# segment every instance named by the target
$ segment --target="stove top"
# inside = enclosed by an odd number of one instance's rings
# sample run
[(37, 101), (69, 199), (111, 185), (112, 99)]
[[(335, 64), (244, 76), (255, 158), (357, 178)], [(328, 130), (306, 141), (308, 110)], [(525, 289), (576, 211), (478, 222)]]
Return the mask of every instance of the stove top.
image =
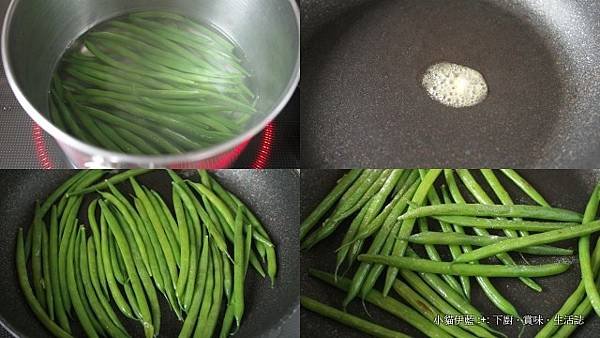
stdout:
[[(14, 97), (2, 68), (0, 75), (0, 168), (13, 169), (55, 169), (72, 168), (66, 157), (51, 136), (44, 132), (27, 114)], [(299, 95), (297, 91), (288, 104), (277, 118), (266, 128), (244, 146), (238, 147), (239, 158), (230, 166), (236, 168), (299, 168)], [(10, 1), (6, 0), (0, 0), (0, 13), (3, 18)]]

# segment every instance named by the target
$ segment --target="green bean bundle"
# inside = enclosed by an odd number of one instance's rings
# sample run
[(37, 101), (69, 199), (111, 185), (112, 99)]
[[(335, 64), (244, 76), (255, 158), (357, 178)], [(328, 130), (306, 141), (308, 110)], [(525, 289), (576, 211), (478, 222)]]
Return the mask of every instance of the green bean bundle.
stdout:
[[(222, 307), (225, 313), (220, 326), (221, 337), (237, 332), (244, 319), (246, 277), (251, 266), (261, 275), (275, 282), (277, 265), (275, 247), (262, 223), (240, 199), (225, 189), (207, 171), (199, 171), (200, 183), (185, 180), (172, 170), (168, 172), (172, 180), (173, 214), (170, 207), (160, 194), (138, 182), (137, 178), (148, 170), (126, 170), (99, 183), (104, 171), (92, 170), (81, 172), (65, 182), (42, 204), (36, 203), (32, 225), (26, 237), (19, 228), (17, 243), (17, 275), (26, 300), (36, 316), (53, 335), (60, 337), (72, 337), (70, 318), (78, 320), (87, 336), (131, 337), (116, 312), (139, 323), (147, 338), (159, 336), (162, 321), (158, 293), (164, 294), (169, 306), (183, 323), (179, 337), (212, 337), (217, 330)], [(134, 195), (127, 197), (120, 185), (131, 185)], [(77, 218), (83, 207), (90, 225)], [(86, 207), (83, 198), (87, 193), (95, 196)], [(31, 264), (31, 277), (28, 271), (27, 264)]]
[(134, 13), (110, 20), (87, 32), (68, 49), (58, 66), (50, 87), (50, 119), (59, 128), (84, 142), (109, 150), (123, 153), (152, 155), (175, 154), (197, 150), (231, 139), (245, 128), (247, 123), (255, 112), (256, 95), (250, 90), (250, 72), (246, 69), (239, 48), (218, 33), (183, 16), (168, 12), (153, 11)]
[[(522, 176), (513, 169), (480, 169), (477, 179), (473, 171), (465, 169), (364, 169), (350, 171), (336, 183), (331, 191), (301, 225), (301, 249), (310, 250), (336, 231), (345, 232), (341, 243), (326, 243), (336, 248), (337, 263), (331, 266), (331, 274), (311, 269), (310, 275), (347, 293), (339, 303), (344, 311), (357, 296), (395, 315), (429, 337), (492, 337), (504, 335), (482, 321), (467, 325), (460, 321), (455, 325), (445, 325), (435, 320), (449, 315), (466, 315), (479, 319), (483, 314), (470, 303), (471, 278), (475, 279), (488, 299), (502, 312), (525, 324), (517, 308), (496, 289), (490, 278), (499, 277), (518, 279), (537, 293), (545, 291), (533, 278), (560, 275), (572, 265), (563, 259), (542, 264), (518, 263), (510, 254), (545, 256), (546, 262), (556, 256), (573, 256), (574, 250), (556, 245), (565, 240), (578, 238), (582, 282), (555, 316), (578, 315), (585, 316), (594, 311), (600, 314), (600, 298), (598, 288), (600, 265), (600, 243), (592, 252), (590, 235), (600, 232), (600, 221), (597, 214), (600, 197), (600, 184), (592, 191), (585, 213), (554, 206)], [(307, 309), (375, 336), (399, 334), (377, 324), (305, 298), (302, 304)], [(560, 326), (550, 320), (537, 337), (569, 336), (576, 327), (571, 325)], [(340, 277), (338, 270), (342, 261), (346, 261), (347, 267), (341, 274), (352, 273), (351, 278)], [(449, 255), (443, 256), (437, 249), (444, 245)], [(518, 199), (511, 195), (514, 190), (523, 194)], [(382, 292), (375, 289), (376, 283), (383, 286)], [(387, 268), (386, 278), (380, 277)], [(396, 291), (395, 295), (387, 294), (391, 290)], [(408, 305), (398, 302), (397, 296)], [(368, 315), (374, 322), (378, 318)]]

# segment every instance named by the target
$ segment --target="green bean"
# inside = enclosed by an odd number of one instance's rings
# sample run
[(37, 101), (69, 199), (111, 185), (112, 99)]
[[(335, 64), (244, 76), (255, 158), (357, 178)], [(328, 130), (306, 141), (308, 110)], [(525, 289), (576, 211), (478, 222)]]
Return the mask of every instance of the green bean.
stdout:
[[(75, 269), (76, 264), (75, 259), (75, 245), (80, 235), (72, 236), (69, 239), (66, 268), (68, 284), (68, 289), (73, 305), (74, 310), (85, 332), (88, 337), (99, 337), (98, 333), (88, 313), (86, 304), (84, 303), (85, 297), (81, 297), (80, 291), (78, 289), (78, 284)], [(81, 231), (84, 231), (83, 227)]]
[[(152, 324), (154, 332), (158, 335), (160, 331), (161, 319), (160, 309), (155, 289), (150, 275), (144, 263), (139, 249), (134, 245), (130, 245), (131, 253), (133, 260), (133, 264), (137, 272), (139, 279), (147, 297), (148, 302), (150, 305), (152, 316)], [(123, 215), (117, 210), (114, 215), (122, 230), (126, 240), (129, 243), (134, 243), (133, 233), (131, 228), (127, 226), (128, 224)], [(138, 300), (140, 296), (136, 293), (137, 304), (143, 306), (143, 302)], [(177, 316), (181, 319), (181, 315), (176, 308)], [(134, 282), (132, 282), (132, 288), (134, 288)], [(132, 280), (131, 275), (128, 280)]]
[[(490, 301), (499, 309), (504, 313), (520, 318), (517, 310), (494, 286), (488, 278), (477, 276), (476, 280)], [(467, 204), (461, 193), (456, 182), (453, 172), (449, 169), (445, 169), (444, 172), (445, 178), (454, 202), (461, 204)], [(488, 233), (478, 228), (475, 228), (475, 233), (484, 235)], [(468, 252), (473, 251), (471, 247), (466, 246), (462, 248), (464, 252)], [(430, 279), (435, 278), (425, 273), (425, 276)], [(411, 257), (418, 257), (413, 251)], [(451, 202), (448, 195), (446, 202)], [(463, 228), (455, 228), (455, 229), (461, 231)]]
[[(424, 201), (431, 187), (441, 172), (441, 169), (431, 169), (422, 180), (411, 201), (417, 205), (421, 205)], [(387, 296), (398, 273), (398, 269), (395, 267), (388, 267), (383, 292), (384, 296)], [(402, 222), (398, 235), (401, 238), (411, 233), (416, 219), (408, 219)], [(392, 251), (392, 256), (403, 256), (407, 246), (407, 242), (405, 241), (396, 239)], [(412, 206), (410, 206), (407, 213), (411, 213)]]
[(111, 251), (110, 239), (111, 235), (106, 222), (105, 217), (100, 217), (100, 225), (102, 262), (108, 287), (118, 309), (127, 317), (135, 319), (130, 306), (124, 298), (117, 284), (116, 277), (114, 274), (113, 265), (114, 260), (111, 259)]
[(126, 199), (110, 182), (108, 185), (111, 193), (103, 192), (99, 192), (106, 201), (115, 206), (118, 211), (123, 217), (126, 223), (127, 228), (132, 231), (134, 241), (130, 244), (136, 246), (139, 251), (146, 270), (151, 273), (149, 262), (148, 254), (144, 244), (144, 242), (137, 228), (135, 219), (131, 214), (126, 204)]
[(172, 197), (176, 217), (178, 225), (178, 230), (180, 241), (180, 255), (181, 259), (180, 270), (175, 289), (178, 299), (183, 299), (189, 268), (190, 258), (190, 241), (189, 230), (181, 199), (181, 194), (177, 189), (178, 185), (173, 184)]
[[(88, 254), (87, 256), (88, 250), (84, 231), (83, 228), (80, 232), (80, 239), (78, 244), (79, 248), (77, 253), (78, 257), (75, 259), (78, 260), (80, 275), (83, 286), (83, 290), (80, 290), (81, 296), (85, 297), (86, 295), (93, 313), (97, 318), (102, 327), (103, 327), (109, 335), (116, 337), (128, 337), (127, 333), (122, 329), (113, 323), (113, 319), (109, 318), (108, 314), (100, 302), (94, 290), (91, 280), (89, 269)], [(93, 243), (91, 237), (89, 243)], [(91, 251), (92, 255), (94, 255), (95, 251)]]
[[(344, 236), (343, 242), (348, 242), (348, 239), (353, 235), (349, 233), (356, 232), (358, 227), (362, 222), (365, 216), (367, 210), (371, 203), (369, 201), (365, 206), (356, 216), (353, 220), (348, 228), (348, 230)], [(337, 277), (339, 268), (343, 262), (343, 257), (340, 250), (345, 249), (347, 254), (347, 244), (339, 248), (337, 252), (336, 259), (335, 274)]]
[[(405, 192), (399, 191), (396, 196), (402, 196), (395, 205), (383, 224), (367, 252), (370, 254), (388, 254), (392, 249), (394, 239), (393, 239), (399, 228), (397, 224), (396, 219), (399, 215), (403, 213), (407, 205), (406, 201), (413, 196), (420, 183), (415, 176), (415, 180)], [(368, 293), (373, 287), (376, 281), (383, 270), (383, 265), (376, 266), (362, 262), (359, 267), (353, 278), (352, 284), (343, 303), (345, 308), (355, 297), (361, 290), (361, 298), (365, 298)]]
[[(480, 171), (502, 204), (507, 205), (513, 205), (514, 203), (510, 195), (505, 189), (497, 177), (491, 169), (481, 169)], [(522, 236), (526, 236), (530, 234), (526, 231), (521, 231), (518, 233)], [(548, 205), (542, 205), (545, 206), (550, 206)], [(520, 220), (519, 218), (515, 220)]]
[[(459, 279), (462, 291), (467, 299), (470, 299), (470, 281), (469, 277), (463, 276), (459, 276)], [(433, 188), (429, 191), (428, 198), (431, 205), (441, 204), (442, 202), (435, 188)], [(449, 234), (455, 234), (453, 227), (449, 224), (442, 221), (438, 221), (441, 229), (444, 233)], [(451, 255), (453, 259), (459, 256), (462, 252), (460, 247), (456, 245), (449, 245), (448, 248)], [(451, 282), (448, 279), (447, 282)]]
[(193, 195), (191, 195), (190, 201), (187, 203), (189, 212), (196, 212), (206, 227), (209, 233), (213, 238), (219, 250), (229, 257), (227, 246), (225, 239), (223, 236), (221, 228), (217, 226), (216, 222), (213, 222), (213, 217), (210, 216), (208, 212), (209, 208), (214, 211), (212, 208), (211, 202), (204, 196), (202, 196), (206, 209), (206, 211), (199, 202), (193, 202)]
[(353, 169), (344, 175), (344, 177), (339, 180), (336, 185), (303, 222), (300, 227), (300, 240), (302, 240), (308, 233), (339, 199), (346, 190), (351, 186), (361, 173), (362, 169)]
[(471, 264), (440, 262), (422, 259), (403, 257), (393, 257), (377, 255), (363, 255), (359, 255), (359, 260), (368, 262), (388, 265), (403, 269), (408, 269), (413, 271), (470, 276), (499, 277), (541, 277), (559, 274), (566, 271), (570, 265), (565, 263), (555, 263), (529, 266), (527, 265), (491, 265)]
[(76, 174), (72, 176), (62, 183), (58, 188), (54, 190), (48, 198), (44, 202), (40, 207), (40, 215), (45, 216), (59, 198), (64, 195), (66, 191), (72, 187), (75, 183), (83, 177), (87, 175), (88, 171), (82, 170)]
[(301, 305), (305, 308), (309, 310), (353, 328), (357, 329), (365, 333), (376, 337), (389, 338), (408, 338), (409, 336), (402, 333), (385, 328), (352, 315), (321, 303), (315, 300), (305, 296), (301, 296), (300, 299)]
[(154, 333), (153, 321), (141, 283), (140, 278), (136, 272), (129, 245), (122, 230), (114, 216), (104, 201), (100, 200), (99, 204), (102, 210), (102, 213), (109, 227), (115, 238), (117, 245), (123, 256), (126, 270), (134, 292), (136, 296), (136, 299), (142, 315), (142, 321), (146, 337), (152, 337)]
[(126, 284), (127, 281), (125, 268), (122, 259), (121, 254), (120, 254), (115, 242), (114, 236), (111, 234), (109, 237), (109, 246), (112, 269), (116, 279), (121, 285)]
[(213, 257), (215, 273), (215, 285), (213, 293), (213, 299), (211, 309), (206, 322), (204, 326), (205, 328), (202, 332), (204, 337), (212, 337), (215, 330), (218, 318), (220, 313), (223, 294), (223, 259), (222, 254), (217, 248), (213, 247)]
[(212, 299), (211, 294), (213, 293), (213, 289), (215, 289), (215, 277), (214, 273), (216, 262), (212, 260), (211, 252), (209, 243), (209, 252), (208, 254), (210, 258), (208, 261), (207, 273), (206, 282), (203, 295), (201, 307), (195, 329), (194, 333), (194, 337), (202, 337), (202, 330), (208, 317), (209, 312), (212, 305)]
[[(159, 155), (165, 153), (165, 146), (158, 146), (159, 142), (161, 145), (168, 144), (168, 141), (162, 138), (158, 135), (156, 135), (155, 139), (151, 142), (139, 136), (135, 133), (127, 129), (119, 127), (115, 127), (114, 129), (121, 137), (126, 139), (133, 144), (142, 151), (143, 154), (154, 155)], [(166, 148), (171, 149), (172, 145), (170, 145)], [(178, 149), (176, 153), (181, 153)]]
[[(509, 239), (507, 237), (488, 235), (481, 235), (473, 236), (460, 233), (425, 232), (424, 232), (410, 236), (407, 239), (410, 243), (436, 245), (471, 245), (483, 247)], [(520, 248), (514, 251), (517, 251), (534, 255), (553, 255), (568, 256), (573, 254), (573, 250), (569, 249), (564, 249), (559, 247), (545, 246), (527, 246), (529, 247)]]
[[(375, 290), (371, 290), (365, 298), (367, 301), (403, 320), (410, 324), (429, 337), (452, 337), (440, 328), (434, 325), (425, 317), (420, 313), (390, 297), (385, 297), (379, 292)], [(344, 291), (348, 291), (351, 281), (345, 278), (337, 278), (333, 275), (314, 269), (310, 269), (309, 274), (326, 283)], [(460, 328), (453, 331), (463, 332)]]
[(49, 113), (50, 120), (54, 125), (64, 132), (68, 132), (68, 130), (62, 116), (61, 115), (57, 107), (57, 103), (55, 103), (55, 99), (51, 94), (49, 102), (50, 110), (50, 115)]
[(126, 330), (123, 326), (115, 312), (113, 310), (108, 300), (103, 292), (101, 284), (99, 280), (98, 271), (99, 265), (96, 259), (97, 251), (94, 243), (94, 239), (90, 238), (89, 237), (87, 247), (87, 255), (89, 278), (89, 282), (93, 288), (90, 292), (94, 291), (99, 303), (112, 323), (126, 334)]
[(201, 227), (196, 225), (192, 219), (189, 213), (186, 213), (186, 221), (188, 225), (192, 224), (189, 229), (190, 233), (191, 242), (190, 249), (190, 267), (186, 283), (186, 287), (182, 302), (182, 307), (187, 311), (191, 305), (193, 300), (194, 288), (196, 284), (197, 273), (199, 256), (201, 250), (199, 246), (200, 240), (203, 236), (203, 231)]
[(68, 289), (67, 280), (67, 255), (69, 242), (71, 237), (75, 236), (76, 228), (78, 220), (76, 219), (67, 224), (65, 228), (64, 235), (60, 240), (59, 253), (58, 269), (59, 285), (61, 289), (61, 294), (65, 311), (66, 313), (70, 313), (71, 305), (72, 305), (71, 300), (70, 293)]
[(16, 262), (19, 284), (27, 302), (36, 316), (45, 327), (55, 336), (63, 338), (72, 338), (72, 336), (52, 321), (48, 316), (35, 296), (28, 279), (25, 256), (23, 229), (19, 228), (17, 236)]
[(52, 304), (47, 304), (43, 285), (44, 281), (42, 263), (42, 241), (43, 233), (42, 227), (46, 228), (41, 218), (39, 202), (36, 202), (33, 225), (31, 251), (33, 287), (36, 297), (43, 308), (48, 309), (47, 306)]
[(106, 279), (102, 261), (101, 246), (101, 236), (99, 228), (96, 219), (96, 211), (98, 199), (94, 199), (88, 206), (88, 215), (87, 213), (88, 220), (92, 233), (92, 237), (95, 243), (96, 255), (97, 256), (93, 259), (98, 261), (97, 267), (97, 271), (99, 280), (103, 288), (97, 291), (99, 292), (103, 291), (103, 296), (108, 295), (108, 291), (106, 283)]
[[(588, 300), (597, 314), (600, 314), (600, 295), (594, 279), (595, 274), (592, 265), (590, 251), (590, 235), (580, 236), (578, 247), (579, 249), (579, 255), (582, 280), (584, 284)], [(585, 210), (582, 227), (591, 227), (593, 223), (588, 223), (593, 221), (597, 216), (600, 197), (598, 194), (600, 191), (600, 184), (598, 184), (593, 191)]]
[(399, 218), (399, 220), (412, 219), (421, 217), (438, 216), (468, 216), (491, 217), (517, 217), (566, 222), (581, 222), (583, 216), (576, 212), (564, 209), (527, 205), (494, 205), (472, 204), (443, 204), (445, 205), (425, 206), (410, 210)]
[[(224, 292), (228, 301), (228, 303), (231, 301), (233, 281), (232, 283), (232, 275), (231, 266), (229, 260), (229, 258), (223, 254), (225, 257), (223, 258), (223, 262), (224, 284)], [(247, 258), (249, 262), (249, 254)], [(247, 272), (247, 264), (246, 266), (246, 274)]]
[(109, 187), (109, 183), (114, 185), (123, 182), (127, 180), (131, 177), (138, 176), (151, 171), (147, 169), (131, 169), (115, 175), (99, 183), (82, 189), (78, 189), (72, 192), (67, 193), (67, 197), (74, 196), (84, 194), (101, 190), (103, 190)]
[(172, 228), (166, 215), (164, 214), (162, 206), (158, 200), (160, 196), (154, 191), (144, 189), (155, 211), (157, 215), (159, 220), (163, 225), (164, 230), (170, 245), (173, 251), (173, 253), (177, 266), (179, 266), (181, 257), (180, 246), (177, 240)]
[(42, 228), (42, 259), (43, 281), (43, 286), (45, 293), (45, 298), (48, 312), (50, 319), (54, 320), (55, 316), (53, 293), (51, 281), (50, 265), (49, 256), (49, 237), (48, 230), (45, 225)]
[(144, 191), (133, 177), (130, 177), (129, 179), (137, 197), (138, 197), (141, 203), (144, 207), (147, 213), (152, 226), (156, 233), (157, 237), (168, 267), (170, 276), (174, 284), (177, 279), (177, 267), (173, 252), (167, 239), (163, 226), (160, 222), (156, 213), (153, 208), (151, 203)]
[(373, 183), (381, 176), (382, 172), (373, 170), (365, 170), (361, 176), (357, 180), (354, 185), (347, 190), (345, 194), (341, 197), (337, 207), (332, 214), (318, 230), (310, 234), (301, 244), (301, 249), (308, 250), (321, 241), (331, 235), (343, 220), (364, 206), (374, 193), (379, 190)]
[(153, 72), (149, 72), (145, 69), (130, 65), (124, 62), (119, 61), (114, 59), (110, 56), (102, 51), (98, 48), (90, 41), (86, 39), (85, 44), (86, 48), (91, 51), (94, 55), (104, 63), (120, 70), (128, 71), (140, 75), (145, 76), (149, 76), (158, 80), (169, 81), (174, 83), (192, 86), (195, 84), (194, 81), (174, 75), (170, 73)]
[[(473, 227), (477, 229), (500, 229), (523, 230), (538, 232), (545, 232), (555, 230), (563, 229), (567, 227), (580, 224), (579, 223), (569, 222), (551, 222), (529, 221), (518, 220), (496, 219), (492, 219), (464, 216), (432, 216), (432, 218), (446, 222), (460, 225), (466, 227)], [(490, 233), (478, 231), (478, 234), (487, 235)]]
[(70, 332), (70, 328), (63, 302), (59, 282), (59, 271), (58, 267), (59, 263), (59, 254), (58, 249), (59, 245), (58, 232), (59, 232), (58, 225), (57, 205), (52, 205), (50, 216), (49, 248), (50, 279), (50, 283), (52, 289), (55, 308), (55, 314), (59, 324), (65, 331)]
[(168, 206), (164, 200), (157, 191), (152, 191), (156, 199), (159, 203), (161, 207), (162, 211), (165, 216), (167, 221), (171, 228), (171, 232), (174, 234), (174, 238), (179, 246), (180, 241), (178, 225), (170, 210)]
[[(494, 202), (487, 194), (471, 174), (469, 170), (463, 169), (458, 169), (457, 172), (459, 176), (467, 188), (479, 203), (487, 205), (494, 205)], [(530, 278), (519, 278), (523, 283), (532, 289), (538, 292), (542, 292), (542, 287)], [(510, 265), (516, 264), (510, 255), (503, 253), (498, 255), (503, 264)], [(507, 237), (518, 237), (518, 233), (512, 230), (503, 229)]]
[[(435, 307), (424, 298), (416, 292), (409, 286), (400, 280), (397, 279), (394, 283), (393, 288), (399, 296), (416, 309), (418, 309), (421, 314), (427, 318), (425, 319), (434, 322), (437, 318), (441, 318), (447, 314), (443, 313), (435, 308)], [(445, 335), (457, 337), (477, 337), (458, 326), (448, 325), (440, 325), (441, 328), (446, 331)], [(487, 333), (486, 337), (495, 337), (484, 330), (483, 331)]]
[[(453, 315), (460, 314), (478, 317), (482, 316), (480, 312), (474, 307), (459, 293), (454, 290), (448, 285), (441, 292), (444, 296), (438, 295), (418, 274), (408, 270), (400, 270), (401, 275), (414, 291), (433, 305), (433, 307), (445, 315)], [(484, 323), (476, 325), (459, 325), (464, 329), (480, 337), (494, 337), (488, 332), (492, 329)], [(445, 298), (451, 298), (453, 303), (458, 305), (453, 307)], [(429, 281), (444, 283), (441, 279), (434, 279)], [(403, 295), (399, 293), (401, 297)], [(449, 294), (444, 293), (449, 292)]]
[(202, 303), (208, 271), (209, 253), (209, 247), (208, 236), (205, 235), (203, 238), (202, 251), (199, 266), (199, 272), (194, 293), (193, 299), (186, 318), (180, 331), (179, 338), (190, 337), (196, 324)]
[(455, 262), (468, 262), (496, 255), (496, 254), (530, 246), (545, 244), (588, 235), (594, 232), (600, 231), (600, 221), (580, 225), (565, 227), (565, 228), (537, 234), (525, 237), (517, 238), (511, 238), (492, 244), (462, 255), (455, 259)]
[(135, 146), (129, 141), (119, 134), (113, 127), (101, 120), (95, 120), (95, 121), (108, 137), (112, 138), (119, 147), (121, 151), (130, 154), (141, 154), (143, 153), (139, 148)]
[(57, 103), (59, 111), (60, 111), (64, 121), (66, 122), (68, 129), (66, 132), (70, 132), (74, 136), (78, 138), (84, 142), (91, 143), (91, 140), (86, 133), (82, 130), (80, 126), (77, 122), (73, 117), (74, 117), (70, 112), (70, 110), (64, 102), (73, 102), (72, 98), (68, 92), (65, 93), (65, 97), (67, 98), (67, 101), (63, 101), (63, 99), (58, 97), (55, 91), (51, 91), (54, 101)]
[(171, 278), (165, 256), (162, 254), (162, 250), (156, 233), (147, 214), (146, 210), (139, 199), (134, 198), (134, 203), (136, 208), (139, 212), (142, 226), (140, 228), (143, 233), (148, 236), (150, 244), (152, 248), (157, 261), (158, 270), (157, 273), (152, 273), (156, 283), (157, 278), (160, 280), (171, 306), (176, 314), (180, 317), (180, 309), (175, 290), (175, 281), (171, 280)]
[(142, 316), (132, 287), (130, 282), (126, 281), (123, 284), (123, 288), (126, 296), (131, 306), (133, 312), (139, 321), (140, 319), (141, 321)]
[(245, 280), (244, 276), (245, 272), (244, 270), (245, 262), (244, 253), (245, 255), (243, 232), (243, 220), (241, 207), (238, 207), (235, 218), (234, 227), (234, 275), (233, 298), (234, 314), (238, 328), (239, 328), (244, 311), (244, 286)]
[(119, 69), (99, 63), (95, 60), (89, 61), (83, 61), (70, 58), (63, 60), (73, 65), (79, 66), (78, 70), (87, 72), (87, 74), (103, 80), (125, 84), (130, 84), (134, 81), (136, 85), (140, 85), (152, 89), (160, 89), (169, 90), (176, 89), (176, 87), (165, 82), (157, 80), (149, 76), (144, 76), (134, 72), (127, 71), (123, 69)]
[[(394, 211), (391, 213), (385, 223), (392, 228), (385, 239), (380, 239), (384, 242), (378, 244), (382, 246), (379, 253), (376, 248), (372, 251), (367, 253), (374, 254), (380, 253), (383, 255), (388, 255), (391, 253), (399, 231), (401, 223), (397, 222), (396, 219), (399, 215), (403, 213), (406, 207), (408, 200), (412, 198), (419, 187), (421, 180), (419, 179), (417, 174), (409, 189), (405, 193), (402, 203), (406, 205), (397, 205)], [(373, 287), (386, 266), (379, 264), (374, 265), (362, 262), (361, 265), (365, 264), (371, 267), (369, 272), (365, 279), (362, 287), (360, 291), (361, 298), (364, 298)]]
[(517, 185), (520, 189), (537, 203), (541, 205), (541, 206), (550, 207), (550, 204), (542, 197), (540, 193), (535, 190), (530, 184), (513, 169), (499, 169), (504, 174)]
[[(462, 288), (460, 283), (453, 276), (445, 274), (440, 275), (446, 282), (449, 285), (457, 292), (462, 292)], [(435, 261), (441, 262), (442, 260), (439, 254), (433, 245), (425, 244), (425, 250), (430, 260)], [(419, 228), (419, 230), (421, 233), (429, 231), (427, 221), (424, 217), (417, 220)]]
[[(246, 234), (244, 246), (244, 276), (246, 276), (250, 259), (251, 252), (252, 248), (252, 237), (253, 229), (251, 225), (247, 223), (246, 230)], [(273, 287), (273, 283), (274, 281), (272, 278), (272, 282), (271, 286)]]
[(106, 135), (104, 131), (100, 128), (98, 124), (86, 114), (81, 112), (77, 104), (73, 103), (72, 105), (73, 107), (72, 112), (73, 110), (74, 115), (81, 123), (85, 129), (83, 129), (89, 133), (91, 139), (95, 140), (95, 144), (96, 144), (106, 149), (114, 151), (120, 151), (119, 146), (111, 139)]
[[(384, 181), (380, 189), (363, 208), (365, 212), (363, 217), (357, 222), (353, 222), (356, 227), (350, 227), (346, 233), (342, 241), (342, 245), (337, 254), (337, 259), (336, 270), (346, 257), (350, 248), (348, 245), (355, 239), (360, 232), (361, 229), (369, 228), (373, 220), (381, 210), (385, 201), (397, 183), (403, 171), (402, 169), (395, 169), (381, 175), (378, 181)], [(371, 232), (368, 229), (367, 232)]]
[(221, 330), (219, 334), (219, 338), (226, 338), (232, 334), (230, 333), (234, 318), (233, 312), (233, 304), (229, 303), (225, 312), (222, 322)]
[(83, 225), (79, 225), (79, 229), (75, 238), (75, 242), (73, 244), (74, 268), (74, 272), (76, 279), (76, 288), (79, 295), (85, 311), (89, 318), (93, 327), (98, 334), (102, 336), (107, 335), (100, 321), (95, 314), (90, 303), (90, 299), (85, 296), (85, 288), (83, 280), (80, 262), (81, 256), (79, 249), (81, 238), (86, 238), (85, 229)]

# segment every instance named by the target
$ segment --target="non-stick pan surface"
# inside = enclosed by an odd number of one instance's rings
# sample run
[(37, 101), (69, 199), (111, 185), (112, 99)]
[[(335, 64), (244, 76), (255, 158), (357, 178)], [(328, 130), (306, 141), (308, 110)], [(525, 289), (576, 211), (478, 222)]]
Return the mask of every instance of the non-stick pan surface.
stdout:
[[(600, 1), (589, 0), (302, 0), (303, 48), (301, 94), (301, 143), (303, 168), (327, 168), (411, 166), (493, 166), (531, 168), (587, 168), (600, 166), (599, 107), (600, 95)], [(465, 65), (482, 72), (490, 89), (487, 99), (474, 107), (458, 109), (447, 107), (431, 99), (421, 85), (421, 76), (430, 65), (444, 61)]]
[[(299, 256), (297, 228), (298, 220), (298, 173), (291, 170), (223, 170), (214, 173), (221, 183), (247, 203), (262, 221), (277, 247), (278, 266), (279, 270), (275, 286), (272, 290), (269, 281), (258, 277), (254, 272), (250, 273), (246, 286), (246, 311), (244, 320), (237, 337), (299, 337), (298, 328), (291, 325), (290, 320), (298, 310), (298, 295), (299, 287), (298, 274)], [(0, 240), (0, 272), (3, 276), (0, 280), (0, 318), (8, 330), (21, 337), (45, 337), (49, 335), (34, 316), (25, 302), (17, 282), (14, 259), (16, 232), (19, 227), (28, 227), (32, 217), (34, 203), (36, 199), (43, 199), (68, 177), (76, 173), (72, 171), (0, 170), (0, 228), (2, 232)], [(171, 182), (166, 172), (156, 171), (140, 177), (139, 181), (158, 191), (169, 204), (171, 203)], [(181, 326), (165, 301), (161, 300), (163, 318), (160, 337), (177, 337)], [(138, 325), (129, 320), (122, 320), (129, 324), (130, 332), (134, 332), (137, 337), (142, 336)], [(184, 176), (197, 177), (194, 171), (183, 171)], [(130, 189), (129, 184), (122, 184), (123, 189), (129, 193)], [(84, 211), (78, 219), (88, 222)]]
[[(497, 288), (517, 309), (521, 315), (541, 315), (545, 318), (551, 318), (577, 286), (580, 280), (577, 256), (558, 259), (574, 264), (566, 273), (552, 277), (535, 279), (543, 288), (543, 293), (537, 293), (514, 279), (492, 278), (492, 282)], [(519, 172), (536, 187), (549, 202), (555, 206), (583, 211), (594, 185), (600, 178), (600, 171), (568, 170), (524, 170)], [(335, 265), (335, 250), (340, 244), (347, 225), (346, 223), (332, 236), (315, 246), (312, 250), (301, 254), (301, 294), (315, 298), (325, 303), (341, 307), (344, 293), (317, 280), (308, 276), (308, 269), (313, 268), (333, 272)], [(339, 170), (302, 170), (301, 179), (301, 216), (305, 218), (330, 190), (343, 172)], [(363, 337), (364, 335), (306, 310), (302, 309), (301, 318), (301, 328), (302, 336), (307, 338), (320, 337)], [(421, 333), (408, 324), (367, 303), (367, 309), (374, 321), (384, 326), (401, 331), (415, 337), (423, 337)], [(476, 282), (472, 278), (472, 302), (484, 315), (488, 315), (491, 322), (495, 324), (496, 320), (492, 315), (502, 315), (500, 311), (493, 306), (482, 292)], [(600, 329), (600, 320), (592, 314), (585, 319), (585, 324), (575, 331), (574, 337), (597, 337)], [(498, 176), (517, 202), (532, 203), (507, 182), (502, 175)], [(352, 313), (368, 320), (369, 316), (362, 307), (360, 300), (355, 300), (347, 309)], [(519, 326), (501, 326), (497, 328), (511, 337), (518, 337)], [(523, 337), (532, 337), (542, 328), (537, 326), (528, 326)], [(552, 258), (533, 258), (527, 255), (526, 260), (532, 264), (538, 264), (556, 259)], [(577, 249), (577, 240), (563, 242), (558, 246)], [(523, 263), (522, 259), (517, 255), (512, 255), (518, 263)], [(438, 246), (441, 255), (448, 253)], [(480, 176), (476, 175), (478, 181), (483, 182)]]

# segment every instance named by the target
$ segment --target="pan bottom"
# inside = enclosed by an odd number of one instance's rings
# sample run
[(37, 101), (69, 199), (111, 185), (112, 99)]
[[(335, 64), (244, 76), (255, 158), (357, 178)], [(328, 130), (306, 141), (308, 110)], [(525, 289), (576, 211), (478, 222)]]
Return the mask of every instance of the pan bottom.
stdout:
[[(469, 0), (464, 1), (405, 0), (401, 1), (371, 1), (334, 20), (313, 35), (303, 55), (302, 115), (301, 134), (304, 165), (310, 167), (384, 166), (453, 165), (467, 166), (482, 162), (521, 166), (529, 166), (545, 156), (540, 151), (553, 138), (555, 126), (564, 114), (566, 78), (557, 66), (566, 57), (549, 44), (547, 35), (552, 33), (550, 21), (537, 12), (523, 8), (520, 14), (506, 2)], [(445, 106), (431, 99), (419, 83), (428, 66), (439, 62), (457, 63), (481, 71), (490, 90), (487, 99), (476, 106), (458, 109)]]

